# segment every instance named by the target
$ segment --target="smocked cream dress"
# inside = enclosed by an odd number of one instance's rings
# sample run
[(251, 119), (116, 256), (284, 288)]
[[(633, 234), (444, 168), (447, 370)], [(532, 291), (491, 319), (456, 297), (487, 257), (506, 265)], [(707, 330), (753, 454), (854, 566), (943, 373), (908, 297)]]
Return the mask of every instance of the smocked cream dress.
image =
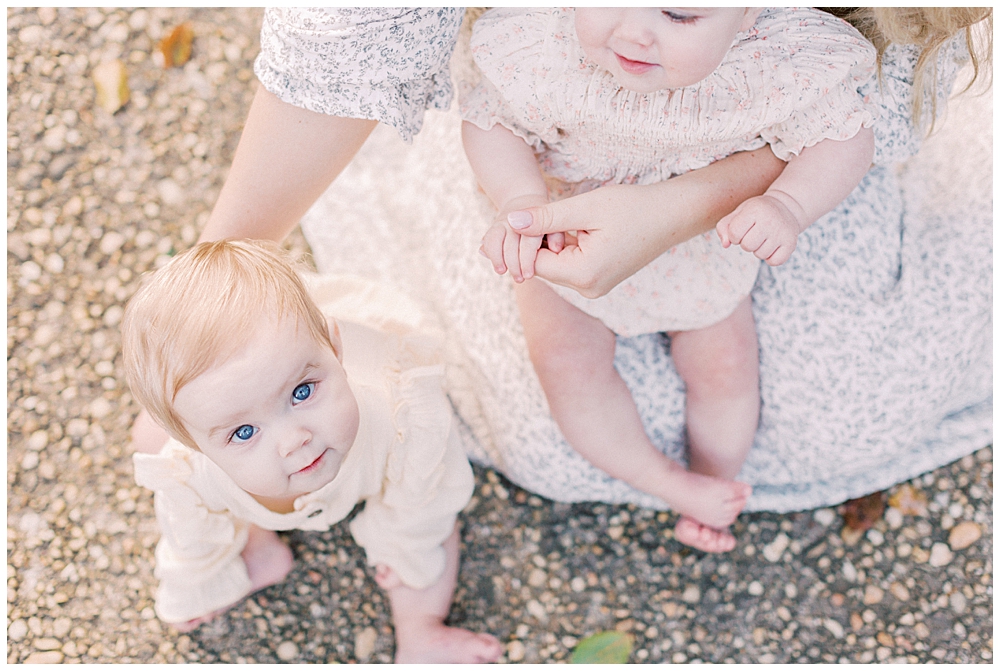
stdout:
[[(158, 586), (154, 611), (165, 622), (184, 622), (234, 603), (251, 592), (250, 581), (240, 555), (247, 541), (249, 524), (273, 530), (325, 530), (346, 517), (362, 500), (365, 506), (350, 523), (351, 534), (366, 553), (369, 564), (383, 563), (394, 569), (406, 585), (420, 589), (438, 581), (445, 567), (444, 540), (452, 533), (458, 512), (468, 503), (475, 484), (449, 401), (442, 390), (442, 365), (421, 365), (434, 358), (435, 346), (422, 338), (400, 337), (341, 321), (348, 382), (358, 402), (361, 420), (357, 436), (335, 479), (317, 491), (297, 497), (291, 514), (271, 512), (238, 486), (222, 470), (201, 453), (171, 439), (158, 455), (134, 454), (136, 483), (153, 491), (161, 538), (155, 552)], [(312, 286), (329, 300), (341, 294), (342, 282), (314, 278)], [(354, 295), (376, 300), (380, 292), (369, 283), (354, 281), (348, 283)]]
[[(643, 94), (621, 87), (610, 72), (587, 59), (575, 33), (575, 10), (562, 8), (526, 9), (502, 8), (486, 12), (474, 25), (470, 46), (483, 80), (461, 103), (462, 118), (487, 131), (498, 123), (531, 144), (545, 173), (565, 183), (651, 184), (704, 166), (734, 153), (769, 146), (784, 161), (824, 139), (846, 140), (874, 122), (874, 106), (866, 103), (857, 90), (875, 76), (875, 49), (850, 25), (819, 10), (778, 8), (763, 10), (752, 29), (739, 34), (718, 69), (693, 86)], [(714, 230), (675, 246), (599, 299), (587, 299), (570, 289), (552, 285), (565, 300), (600, 320), (616, 334), (626, 335), (704, 328), (725, 319), (750, 292), (759, 271), (759, 259), (735, 245), (725, 250)]]
[[(901, 482), (972, 453), (992, 441), (992, 97), (963, 94), (948, 101), (968, 53), (961, 34), (943, 48), (935, 65), (941, 87), (923, 102), (926, 111), (935, 99), (938, 117), (932, 137), (912, 121), (913, 74), (920, 50), (892, 44), (883, 55), (880, 79), (868, 82), (859, 93), (877, 105), (875, 165), (845, 201), (800, 234), (796, 253), (781, 267), (762, 266), (751, 295), (760, 346), (761, 419), (755, 442), (739, 477), (755, 487), (747, 509), (785, 511), (830, 505)], [(391, 314), (413, 314), (411, 302), (446, 340), (446, 388), (467, 432), (470, 455), (532, 492), (560, 501), (601, 501), (664, 508), (664, 503), (601, 472), (566, 444), (551, 417), (527, 354), (512, 289), (476, 251), (494, 210), (478, 189), (463, 152), (457, 106), (438, 112), (447, 92), (477, 82), (459, 9), (342, 9), (266, 10), (255, 69), (262, 85), (287, 103), (306, 108), (315, 102), (303, 90), (322, 99), (322, 113), (383, 120), (354, 159), (301, 221), (320, 272), (359, 274), (410, 295)], [(652, 334), (618, 338), (615, 365), (631, 390), (652, 442), (673, 459), (684, 459), (684, 387), (671, 361), (668, 339)], [(379, 53), (387, 23), (414, 54), (390, 50), (384, 62), (365, 57)], [(382, 71), (406, 74), (391, 84)], [(359, 307), (372, 313), (384, 308), (370, 302)], [(358, 103), (377, 100), (384, 108)], [(321, 78), (329, 87), (312, 87)]]

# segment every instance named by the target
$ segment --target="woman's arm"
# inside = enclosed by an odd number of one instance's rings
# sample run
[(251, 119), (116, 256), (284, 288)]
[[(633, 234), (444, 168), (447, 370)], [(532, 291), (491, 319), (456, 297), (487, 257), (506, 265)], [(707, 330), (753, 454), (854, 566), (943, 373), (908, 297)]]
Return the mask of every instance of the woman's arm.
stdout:
[(199, 242), (234, 237), (245, 237), (281, 241), (298, 222), (301, 217), (356, 154), (378, 122), (373, 120), (338, 117), (312, 112), (281, 101), (277, 96), (260, 86), (255, 95), (230, 171)]
[(550, 204), (526, 209), (533, 219), (530, 225), (516, 230), (523, 235), (536, 236), (575, 230), (580, 231), (576, 245), (567, 245), (559, 254), (546, 249), (539, 250), (534, 267), (537, 275), (555, 283), (572, 288), (589, 299), (602, 296), (667, 250), (697, 235), (712, 229), (720, 219), (731, 212), (746, 199), (763, 194), (783, 170), (785, 163), (776, 158), (767, 146), (754, 151), (738, 153), (705, 167), (657, 184), (645, 186), (613, 185)]

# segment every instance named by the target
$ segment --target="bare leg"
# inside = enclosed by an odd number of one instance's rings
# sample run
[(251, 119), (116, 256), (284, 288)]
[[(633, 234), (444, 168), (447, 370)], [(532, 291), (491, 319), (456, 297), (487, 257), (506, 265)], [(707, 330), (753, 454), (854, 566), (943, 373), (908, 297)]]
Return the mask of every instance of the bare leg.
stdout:
[(655, 448), (646, 434), (631, 394), (613, 366), (615, 336), (602, 323), (566, 302), (548, 286), (537, 280), (528, 280), (515, 288), (531, 359), (549, 403), (551, 413), (570, 445), (595, 466), (641, 490), (659, 497), (679, 512), (712, 527), (725, 527), (732, 523), (743, 507), (751, 489), (747, 485), (708, 475), (689, 472)]
[[(247, 569), (252, 588), (251, 592), (255, 592), (266, 587), (280, 582), (290, 571), (294, 562), (291, 550), (280, 539), (274, 531), (262, 529), (256, 526), (251, 526), (247, 543), (241, 555)], [(172, 624), (179, 632), (189, 632), (232, 607), (235, 603), (204, 616), (181, 623)]]
[[(672, 334), (672, 358), (687, 388), (687, 429), (689, 440), (689, 461), (691, 471), (731, 480), (737, 475), (751, 447), (757, 427), (760, 408), (758, 346), (750, 299), (746, 298), (728, 318), (708, 328)], [(728, 530), (705, 525), (690, 517), (683, 517), (674, 530), (679, 541), (707, 551), (726, 551), (735, 546), (735, 540)]]
[(487, 663), (496, 661), (502, 653), (502, 646), (494, 636), (446, 626), (444, 622), (449, 612), (456, 583), (459, 563), (459, 540), (457, 528), (443, 544), (447, 554), (445, 571), (437, 583), (421, 590), (405, 587), (393, 570), (381, 564), (377, 569), (376, 582), (388, 592), (396, 636), (396, 663)]

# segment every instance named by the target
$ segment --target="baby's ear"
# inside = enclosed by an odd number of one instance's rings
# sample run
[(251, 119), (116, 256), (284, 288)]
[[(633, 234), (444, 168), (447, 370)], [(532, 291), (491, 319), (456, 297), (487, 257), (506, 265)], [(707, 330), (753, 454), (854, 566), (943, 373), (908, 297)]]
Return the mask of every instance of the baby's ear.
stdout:
[(752, 28), (763, 9), (764, 8), (746, 8), (744, 18), (739, 28), (739, 32), (743, 32)]
[(328, 317), (327, 321), (328, 333), (335, 355), (342, 364), (343, 361), (343, 346), (339, 326), (333, 317)]

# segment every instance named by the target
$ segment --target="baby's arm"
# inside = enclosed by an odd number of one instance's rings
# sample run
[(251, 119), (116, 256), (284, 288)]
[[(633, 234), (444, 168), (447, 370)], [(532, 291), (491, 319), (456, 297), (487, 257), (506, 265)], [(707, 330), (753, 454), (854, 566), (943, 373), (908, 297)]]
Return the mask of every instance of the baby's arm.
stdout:
[(874, 150), (874, 137), (871, 129), (863, 128), (856, 136), (844, 141), (827, 139), (805, 149), (797, 156), (792, 158), (780, 175), (763, 195), (745, 201), (732, 213), (718, 222), (717, 231), (724, 247), (737, 244), (774, 267), (784, 263), (795, 249), (798, 235), (820, 217), (831, 210), (850, 194), (869, 170)]
[(482, 251), (492, 263), (496, 272), (501, 275), (509, 269), (514, 280), (520, 282), (533, 276), (535, 257), (543, 238), (523, 236), (513, 231), (507, 224), (507, 215), (513, 211), (546, 204), (548, 200), (547, 190), (532, 148), (508, 129), (498, 124), (486, 131), (469, 122), (463, 122), (463, 143), (467, 157), (481, 187), (500, 212), (483, 238)]

